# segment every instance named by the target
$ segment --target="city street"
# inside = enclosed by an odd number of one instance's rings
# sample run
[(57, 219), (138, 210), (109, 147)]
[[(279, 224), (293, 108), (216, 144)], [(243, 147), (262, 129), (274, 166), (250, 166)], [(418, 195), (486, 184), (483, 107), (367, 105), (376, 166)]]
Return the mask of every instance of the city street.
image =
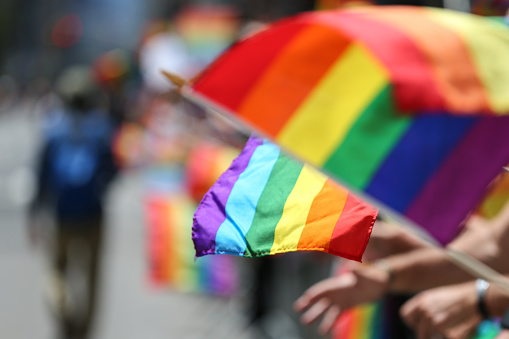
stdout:
[[(181, 338), (252, 338), (246, 329), (245, 320), (241, 315), (239, 301), (205, 296), (172, 292), (166, 289), (153, 289), (147, 280), (144, 231), (140, 202), (140, 185), (137, 173), (125, 173), (116, 181), (109, 197), (108, 226), (104, 247), (99, 308), (93, 337), (98, 339)], [(39, 132), (37, 118), (30, 114), (31, 107), (27, 104), (0, 113), (0, 338), (11, 339), (38, 339), (55, 338), (50, 310), (46, 303), (44, 291), (46, 271), (43, 248), (31, 246), (26, 235), (25, 218), (26, 205), (33, 192), (33, 158), (37, 148)]]

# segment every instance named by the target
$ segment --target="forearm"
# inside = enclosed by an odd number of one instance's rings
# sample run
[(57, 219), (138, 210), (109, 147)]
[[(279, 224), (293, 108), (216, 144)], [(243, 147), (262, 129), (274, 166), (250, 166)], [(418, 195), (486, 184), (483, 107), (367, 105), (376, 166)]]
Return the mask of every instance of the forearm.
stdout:
[(487, 289), (485, 297), (485, 302), (486, 308), (489, 314), (494, 317), (501, 316), (506, 312), (509, 307), (509, 295), (501, 290), (500, 288), (493, 284)]
[[(392, 272), (392, 281), (390, 285), (390, 290), (396, 292), (416, 292), (433, 287), (458, 283), (473, 279), (474, 277), (450, 261), (445, 249), (431, 247), (431, 246), (406, 253), (388, 257), (386, 261)], [(482, 262), (502, 273), (509, 273), (509, 263), (505, 260), (500, 260), (503, 251), (508, 251), (507, 246), (503, 246), (508, 228), (502, 223), (503, 218), (488, 222), (484, 219), (473, 217), (469, 225), (462, 234), (455, 239), (448, 247), (465, 253)]]
[(446, 254), (442, 249), (430, 247), (413, 251), (408, 253), (389, 257), (385, 260), (391, 271), (391, 281), (389, 285), (389, 291), (399, 293), (413, 293), (434, 287), (464, 282), (473, 278), (471, 275), (448, 260)]

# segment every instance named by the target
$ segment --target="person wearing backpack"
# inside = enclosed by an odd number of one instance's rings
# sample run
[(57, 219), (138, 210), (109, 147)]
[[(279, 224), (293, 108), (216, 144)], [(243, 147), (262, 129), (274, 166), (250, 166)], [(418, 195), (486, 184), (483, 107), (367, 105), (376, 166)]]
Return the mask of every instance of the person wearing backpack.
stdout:
[(43, 205), (51, 214), (55, 222), (55, 227), (50, 256), (51, 273), (48, 288), (48, 299), (56, 317), (61, 338), (87, 338), (95, 309), (104, 223), (103, 199), (117, 171), (111, 147), (112, 138), (114, 131), (114, 123), (100, 104), (101, 93), (93, 81), (90, 70), (85, 67), (74, 67), (65, 71), (57, 83), (57, 91), (63, 102), (62, 108), (49, 113), (46, 119), (44, 129), (44, 141), (37, 170), (38, 186), (31, 210), (31, 216), (35, 217), (35, 212)]

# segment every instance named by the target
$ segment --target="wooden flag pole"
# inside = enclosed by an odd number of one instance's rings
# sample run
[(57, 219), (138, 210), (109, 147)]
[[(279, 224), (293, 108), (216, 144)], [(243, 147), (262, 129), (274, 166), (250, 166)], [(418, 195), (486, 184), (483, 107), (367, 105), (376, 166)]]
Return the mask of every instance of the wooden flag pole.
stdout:
[(188, 82), (189, 81), (173, 73), (163, 70), (161, 70), (161, 74), (165, 76), (172, 84), (176, 86), (179, 91), (181, 90), (183, 86), (185, 86)]

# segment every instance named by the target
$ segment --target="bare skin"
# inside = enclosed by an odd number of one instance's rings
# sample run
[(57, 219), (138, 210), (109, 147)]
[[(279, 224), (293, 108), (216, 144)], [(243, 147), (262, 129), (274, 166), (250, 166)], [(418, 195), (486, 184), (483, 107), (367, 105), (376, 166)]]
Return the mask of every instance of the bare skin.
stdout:
[(494, 339), (509, 339), (509, 330), (503, 330), (505, 331), (501, 331), (501, 333)]
[[(318, 329), (320, 333), (324, 335), (330, 332), (335, 321), (342, 311), (359, 304), (379, 299), (386, 293), (388, 277), (386, 272), (377, 268), (369, 269), (359, 267), (353, 268), (351, 272), (346, 273), (339, 276), (326, 279), (316, 284), (309, 289), (295, 302), (294, 307), (297, 312), (303, 312), (301, 320), (306, 325), (312, 323), (322, 316), (323, 318)], [(353, 291), (364, 291), (361, 293), (350, 293)]]
[[(394, 248), (390, 243), (405, 243), (403, 252), (390, 254), (384, 260), (384, 266), (389, 267), (392, 274), (376, 265), (364, 265), (356, 267), (353, 272), (330, 278), (316, 284), (306, 291), (295, 303), (296, 312), (302, 312), (302, 323), (308, 324), (324, 316), (319, 329), (322, 333), (327, 333), (342, 310), (367, 302), (374, 301), (383, 296), (388, 292), (416, 293), (427, 289), (461, 283), (474, 279), (471, 275), (448, 260), (446, 253), (441, 249), (417, 245), (411, 240), (399, 235), (386, 236), (384, 246), (378, 248)], [(509, 246), (503, 246), (509, 242), (509, 205), (508, 203), (497, 217), (489, 221), (476, 217), (471, 218), (466, 230), (449, 246), (453, 248), (467, 253), (502, 273), (509, 273), (509, 261), (500, 259), (509, 256)], [(471, 325), (455, 330), (461, 333), (468, 331)], [(381, 241), (382, 235), (376, 239)]]
[[(409, 326), (415, 329), (419, 338), (426, 338), (432, 333), (440, 333), (447, 337), (458, 339), (467, 338), (469, 334), (473, 331), (482, 319), (479, 313), (477, 303), (477, 295), (474, 281), (465, 283), (432, 289), (420, 293), (415, 297), (411, 299), (401, 308), (400, 313)], [(491, 285), (486, 292), (484, 300), (485, 306), (490, 316), (502, 316), (509, 307), (509, 296), (496, 286)]]
[(422, 292), (404, 304), (400, 310), (400, 314), (409, 326), (415, 330), (418, 339), (424, 339), (430, 338), (435, 333), (440, 333), (444, 335), (448, 338), (463, 339), (468, 338), (471, 333), (482, 319), (477, 310), (477, 296), (474, 283), (469, 281), (468, 283), (436, 288)]

